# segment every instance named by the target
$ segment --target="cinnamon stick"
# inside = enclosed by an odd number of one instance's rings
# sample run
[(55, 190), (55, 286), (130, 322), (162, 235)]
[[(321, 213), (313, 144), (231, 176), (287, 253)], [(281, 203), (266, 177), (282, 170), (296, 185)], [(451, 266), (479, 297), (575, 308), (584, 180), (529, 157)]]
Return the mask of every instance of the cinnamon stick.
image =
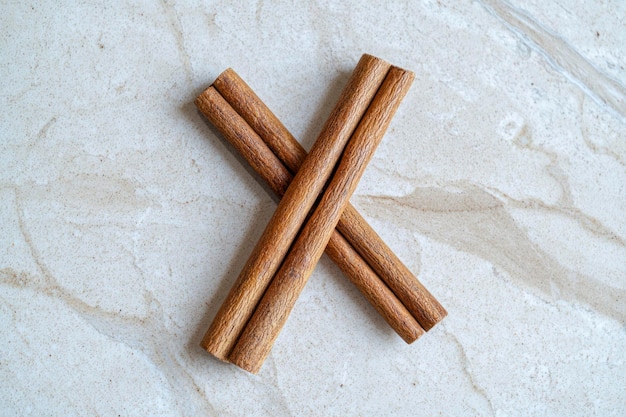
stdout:
[[(429, 330), (447, 315), (446, 310), (409, 270), (351, 204), (348, 204), (338, 224), (337, 228), (345, 238), (397, 297), (425, 330)], [(235, 110), (254, 130), (288, 169), (295, 174), (306, 156), (306, 151), (266, 105), (242, 79), (232, 69), (228, 69), (218, 76), (213, 85)]]
[(383, 80), (391, 65), (370, 55), (363, 55), (316, 142), (286, 191), (275, 212), (228, 295), (218, 312), (205, 336), (203, 346), (216, 357), (226, 360), (266, 289), (276, 272), (322, 188), (328, 179), (342, 151)]
[[(296, 301), (323, 252), (358, 182), (381, 139), (402, 99), (413, 81), (413, 73), (398, 68), (392, 67), (347, 145), (335, 172), (317, 207), (305, 225), (279, 270), (266, 291), (229, 357), (231, 362), (252, 373), (258, 373), (275, 340), (286, 321)], [(310, 155), (305, 160), (299, 173), (305, 168)]]
[[(278, 197), (282, 197), (293, 177), (292, 175), (261, 138), (226, 101), (214, 87), (209, 87), (195, 101), (198, 108), (268, 184)], [(339, 232), (335, 230), (325, 250), (328, 255), (405, 342), (411, 343), (424, 333), (421, 327), (398, 299)], [(203, 348), (207, 341), (203, 340), (201, 344)]]

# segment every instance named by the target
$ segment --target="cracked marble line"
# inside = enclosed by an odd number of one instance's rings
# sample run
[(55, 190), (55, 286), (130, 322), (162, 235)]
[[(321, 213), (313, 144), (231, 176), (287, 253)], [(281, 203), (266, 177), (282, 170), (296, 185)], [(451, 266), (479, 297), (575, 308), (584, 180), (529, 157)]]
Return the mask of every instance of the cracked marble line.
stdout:
[(621, 322), (626, 322), (626, 290), (611, 287), (591, 277), (579, 273), (560, 264), (534, 244), (508, 213), (505, 204), (486, 191), (472, 184), (454, 183), (450, 187), (432, 188), (417, 188), (409, 195), (401, 197), (362, 195), (355, 198), (358, 207), (362, 208), (367, 215), (385, 218), (401, 227), (419, 232), (450, 245), (458, 250), (473, 254), (503, 269), (519, 283), (534, 288), (550, 298), (581, 302)]
[(161, 0), (162, 5), (165, 10), (167, 16), (179, 51), (181, 55), (183, 63), (183, 67), (187, 77), (187, 80), (190, 81), (194, 79), (194, 73), (190, 55), (185, 45), (185, 39), (181, 22), (175, 4), (170, 4), (169, 0)]
[(463, 364), (463, 369), (465, 373), (468, 378), (471, 385), (475, 392), (484, 399), (488, 406), (490, 410), (491, 415), (496, 415), (494, 409), (493, 404), (486, 391), (484, 387), (480, 386), (477, 382), (475, 377), (472, 371), (472, 367), (469, 359), (464, 347), (458, 339), (458, 337), (451, 332), (446, 329), (444, 324), (444, 326), (442, 326), (444, 334), (454, 343), (457, 348)]
[[(259, 1), (239, 4), (219, 0), (198, 6), (165, 0), (160, 3), (64, 6), (43, 2), (10, 4), (0, 16), (0, 43), (0, 101), (7, 104), (0, 123), (0, 193), (8, 198), (0, 206), (0, 268), (0, 344), (9, 349), (12, 341), (23, 351), (8, 351), (23, 368), (8, 367), (3, 375), (13, 382), (0, 388), (0, 403), (15, 415), (28, 414), (28, 405), (49, 406), (42, 398), (58, 395), (68, 370), (59, 358), (46, 360), (29, 332), (61, 329), (54, 353), (69, 361), (84, 354), (137, 355), (126, 370), (99, 369), (91, 363), (72, 363), (74, 376), (89, 371), (104, 374), (153, 372), (151, 381), (128, 388), (128, 396), (155, 407), (150, 410), (126, 409), (127, 414), (156, 414), (160, 400), (167, 415), (413, 415), (423, 409), (441, 415), (523, 413), (550, 409), (553, 414), (624, 415), (626, 362), (624, 287), (621, 259), (626, 243), (620, 209), (626, 196), (614, 183), (622, 178), (626, 151), (623, 145), (626, 88), (602, 71), (600, 58), (578, 53), (577, 44), (513, 1), (364, 3), (344, 4), (323, 0), (311, 5)], [(306, 144), (310, 145), (360, 52), (369, 52), (416, 71), (419, 78), (386, 139), (391, 145), (379, 152), (362, 192), (352, 201), (452, 313), (447, 322), (411, 346), (404, 346), (332, 266), (319, 266), (294, 313), (289, 330), (259, 376), (251, 376), (210, 358), (197, 344), (239, 263), (248, 253), (260, 218), (267, 218), (275, 205), (197, 113), (191, 100), (222, 70), (232, 65)], [(50, 414), (98, 414), (97, 399), (116, 392), (114, 385), (84, 398), (67, 386), (63, 404), (50, 404)], [(549, 249), (558, 227), (538, 234), (532, 230), (557, 219), (576, 230), (575, 240)], [(564, 263), (559, 247), (578, 255), (600, 254), (582, 266)], [(593, 22), (573, 8), (581, 33), (592, 28)], [(63, 325), (85, 323), (85, 332), (73, 333)], [(40, 391), (29, 389), (28, 378), (42, 383)], [(47, 313), (32, 320), (32, 306)], [(615, 283), (600, 275), (612, 271)], [(598, 3), (597, 16), (608, 16)], [(623, 56), (619, 49), (605, 56)], [(0, 356), (0, 373), (7, 364)]]
[(514, 7), (504, 0), (481, 0), (488, 11), (500, 19), (513, 31), (523, 37), (528, 46), (542, 55), (554, 69), (563, 75), (600, 105), (610, 110), (626, 124), (626, 87), (602, 72), (564, 41), (561, 37), (548, 31), (538, 22), (519, 8)]
[[(31, 257), (37, 266), (39, 274), (33, 275), (8, 268), (0, 269), (0, 285), (8, 285), (15, 288), (30, 290), (59, 300), (77, 314), (97, 332), (116, 342), (124, 344), (132, 350), (140, 351), (169, 381), (171, 389), (178, 394), (177, 404), (184, 415), (193, 415), (199, 412), (219, 415), (195, 382), (193, 377), (185, 369), (186, 365), (176, 357), (180, 355), (178, 344), (170, 342), (176, 339), (164, 324), (164, 313), (159, 303), (149, 291), (144, 295), (146, 303), (150, 306), (148, 315), (144, 317), (133, 317), (107, 311), (91, 306), (59, 285), (46, 266), (33, 243), (29, 232), (23, 218), (23, 211), (19, 204), (20, 198), (19, 191), (15, 189), (16, 211), (20, 230), (30, 252)], [(135, 265), (142, 275), (141, 267)]]

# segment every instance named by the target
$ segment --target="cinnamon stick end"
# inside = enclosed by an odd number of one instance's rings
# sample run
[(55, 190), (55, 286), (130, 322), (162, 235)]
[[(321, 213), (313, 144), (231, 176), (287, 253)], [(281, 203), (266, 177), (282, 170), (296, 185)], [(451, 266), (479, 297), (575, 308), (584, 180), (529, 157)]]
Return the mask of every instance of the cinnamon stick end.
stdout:
[(200, 346), (210, 354), (223, 362), (230, 363), (228, 358), (228, 354), (220, 345), (215, 343), (213, 339), (212, 340), (207, 333), (204, 337), (200, 344)]
[(238, 83), (239, 82), (243, 82), (236, 72), (232, 68), (228, 68), (217, 76), (212, 85), (214, 87), (219, 90), (220, 90), (219, 86), (226, 84), (230, 82)]
[(231, 360), (230, 364), (231, 363), (248, 372), (257, 375), (260, 370), (264, 361), (253, 361), (252, 363), (244, 358), (239, 357), (235, 360)]
[(213, 90), (214, 89), (210, 86), (205, 90), (197, 97), (194, 99), (194, 103), (197, 108), (202, 111), (202, 108), (206, 106), (206, 104), (205, 104), (208, 99), (209, 94), (211, 94), (211, 90)]
[(426, 321), (423, 325), (424, 330), (429, 331), (435, 326), (443, 320), (448, 314), (448, 312), (439, 304), (436, 311), (431, 316), (430, 320)]
[(401, 334), (399, 333), (401, 337), (407, 344), (411, 344), (425, 334), (425, 330), (423, 329), (419, 326), (412, 326), (408, 328), (408, 332), (405, 332)]

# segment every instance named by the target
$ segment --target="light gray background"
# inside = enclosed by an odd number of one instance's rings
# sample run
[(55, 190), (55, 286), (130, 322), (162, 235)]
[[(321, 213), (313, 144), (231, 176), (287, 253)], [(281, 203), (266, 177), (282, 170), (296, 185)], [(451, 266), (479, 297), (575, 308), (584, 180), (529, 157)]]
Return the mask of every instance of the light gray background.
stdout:
[[(626, 70), (625, 2), (534, 1), (414, 2), (204, 2), (123, 2), (3, 2), (0, 21), (0, 415), (320, 415), (548, 415), (626, 415)], [(417, 76), (352, 201), (400, 257), (449, 310), (449, 318), (411, 346), (403, 343), (325, 256), (319, 265), (258, 377), (211, 358), (198, 347), (199, 340), (275, 208), (275, 202), (233, 150), (198, 114), (192, 101), (223, 70), (232, 66), (309, 149), (361, 53), (368, 52), (415, 72)]]

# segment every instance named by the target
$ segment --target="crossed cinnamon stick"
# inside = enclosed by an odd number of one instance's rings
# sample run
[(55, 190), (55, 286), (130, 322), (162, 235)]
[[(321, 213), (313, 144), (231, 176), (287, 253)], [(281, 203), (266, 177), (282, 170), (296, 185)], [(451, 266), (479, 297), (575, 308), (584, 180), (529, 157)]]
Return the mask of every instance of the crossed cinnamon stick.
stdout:
[(445, 317), (446, 311), (400, 261), (348, 201), (358, 181), (397, 108), (413, 80), (413, 74), (365, 54), (361, 59), (316, 142), (308, 155), (277, 118), (242, 80), (230, 69), (221, 74), (212, 85), (196, 99), (197, 107), (244, 157), (282, 200), (201, 343), (205, 349), (220, 359), (229, 361), (254, 374), (258, 371), (321, 255), (325, 251), (393, 328), (407, 343), (411, 343)]

